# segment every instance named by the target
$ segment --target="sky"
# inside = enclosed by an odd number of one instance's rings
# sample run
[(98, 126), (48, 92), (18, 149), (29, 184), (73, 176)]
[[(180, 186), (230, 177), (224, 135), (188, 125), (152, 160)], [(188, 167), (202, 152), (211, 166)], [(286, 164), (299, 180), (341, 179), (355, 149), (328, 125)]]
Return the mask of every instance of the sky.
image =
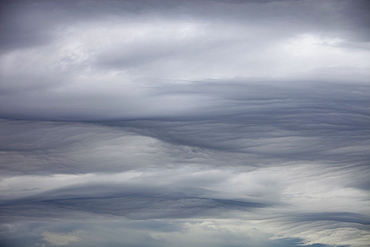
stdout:
[(91, 0), (13, 0), (0, 3), (0, 247), (49, 247), (62, 246), (85, 247), (174, 247), (296, 247), (300, 246), (321, 247), (364, 247), (370, 244), (370, 152), (370, 2), (360, 0), (120, 0), (95, 1)]

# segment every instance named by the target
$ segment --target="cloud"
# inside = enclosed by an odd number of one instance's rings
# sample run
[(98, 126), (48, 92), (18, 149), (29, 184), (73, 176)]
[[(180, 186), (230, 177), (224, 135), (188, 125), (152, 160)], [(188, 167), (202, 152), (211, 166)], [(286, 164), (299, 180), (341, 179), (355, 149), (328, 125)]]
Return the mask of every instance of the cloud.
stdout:
[(18, 0), (1, 2), (0, 81), (0, 206), (1, 210), (0, 245), (9, 246), (221, 246), (366, 246), (368, 240), (369, 144), (369, 87), (368, 4), (364, 1), (245, 1), (239, 0), (161, 1), (24, 1)]
[(58, 234), (50, 232), (44, 232), (43, 234), (44, 240), (56, 246), (63, 246), (67, 245), (71, 242), (74, 242), (79, 241), (78, 237), (77, 237), (72, 234)]
[[(362, 246), (367, 239), (367, 228), (370, 222), (367, 212), (367, 192), (345, 184), (356, 177), (356, 170), (342, 169), (335, 171), (331, 168), (320, 165), (315, 166), (311, 164), (295, 166), (261, 168), (249, 171), (237, 170), (225, 167), (213, 170), (192, 167), (172, 169), (141, 170), (141, 174), (128, 172), (103, 175), (99, 173), (82, 176), (71, 175), (53, 178), (49, 176), (35, 178), (33, 182), (24, 176), (2, 180), (2, 186), (18, 184), (19, 188), (11, 190), (12, 198), (2, 198), (1, 208), (3, 213), (2, 221), (12, 225), (26, 220), (45, 221), (62, 218), (66, 221), (72, 221), (67, 229), (70, 232), (80, 228), (92, 235), (97, 230), (79, 225), (87, 220), (96, 220), (96, 227), (104, 226), (104, 221), (128, 222), (125, 228), (143, 231), (155, 239), (163, 241), (170, 246), (174, 240), (171, 235), (188, 238), (199, 231), (203, 234), (196, 234), (195, 241), (200, 241), (205, 236), (213, 235), (220, 231), (226, 233), (219, 241), (220, 244), (232, 235), (238, 238), (248, 232), (256, 232), (251, 241), (261, 241), (256, 236), (264, 236), (265, 239), (296, 238), (307, 244), (319, 243), (333, 245), (345, 243), (355, 246)], [(150, 227), (157, 221), (169, 224), (180, 222), (181, 228), (167, 228), (153, 232)], [(18, 192), (29, 185), (40, 187), (35, 191), (29, 192), (25, 195)], [(24, 185), (19, 185), (17, 181), (25, 180)], [(132, 222), (141, 222), (139, 228)], [(104, 232), (103, 239), (110, 239)], [(213, 241), (205, 241), (206, 246)], [(77, 238), (86, 239), (79, 234)], [(56, 188), (48, 189), (52, 185)]]

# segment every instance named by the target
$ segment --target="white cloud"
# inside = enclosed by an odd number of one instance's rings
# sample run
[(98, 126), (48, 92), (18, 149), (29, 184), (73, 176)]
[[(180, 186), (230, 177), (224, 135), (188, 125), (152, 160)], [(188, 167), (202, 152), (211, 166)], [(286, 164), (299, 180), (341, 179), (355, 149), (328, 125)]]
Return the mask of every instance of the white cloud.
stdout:
[(43, 237), (44, 240), (56, 246), (65, 246), (71, 244), (69, 243), (77, 242), (80, 240), (76, 235), (75, 237), (75, 233), (71, 233), (65, 234), (49, 232), (48, 233), (47, 231), (42, 233)]

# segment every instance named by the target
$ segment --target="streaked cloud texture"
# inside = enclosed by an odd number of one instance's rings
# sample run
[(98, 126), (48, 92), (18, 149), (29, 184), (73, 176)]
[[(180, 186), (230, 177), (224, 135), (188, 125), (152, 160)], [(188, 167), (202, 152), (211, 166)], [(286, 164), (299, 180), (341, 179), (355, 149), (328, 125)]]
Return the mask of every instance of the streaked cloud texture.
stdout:
[(159, 246), (245, 247), (346, 246), (354, 247), (369, 246), (370, 238), (369, 164), (370, 156), (370, 6), (367, 1), (355, 0), (260, 0), (120, 1), (72, 1), (17, 0), (1, 2), (0, 41), (0, 245), (9, 247), (100, 246), (154, 247)]

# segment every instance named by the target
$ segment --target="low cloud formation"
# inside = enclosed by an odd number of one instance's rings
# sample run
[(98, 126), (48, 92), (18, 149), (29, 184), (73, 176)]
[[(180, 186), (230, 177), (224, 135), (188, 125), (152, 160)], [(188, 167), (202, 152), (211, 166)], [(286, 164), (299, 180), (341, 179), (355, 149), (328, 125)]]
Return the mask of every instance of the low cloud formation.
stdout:
[(220, 246), (349, 246), (354, 247), (369, 246), (369, 208), (370, 88), (369, 4), (365, 1), (292, 1), (288, 0), (244, 1), (240, 0), (160, 1), (27, 1), (17, 0), (1, 2), (0, 74), (0, 173), (0, 245), (45, 247), (60, 246)]

